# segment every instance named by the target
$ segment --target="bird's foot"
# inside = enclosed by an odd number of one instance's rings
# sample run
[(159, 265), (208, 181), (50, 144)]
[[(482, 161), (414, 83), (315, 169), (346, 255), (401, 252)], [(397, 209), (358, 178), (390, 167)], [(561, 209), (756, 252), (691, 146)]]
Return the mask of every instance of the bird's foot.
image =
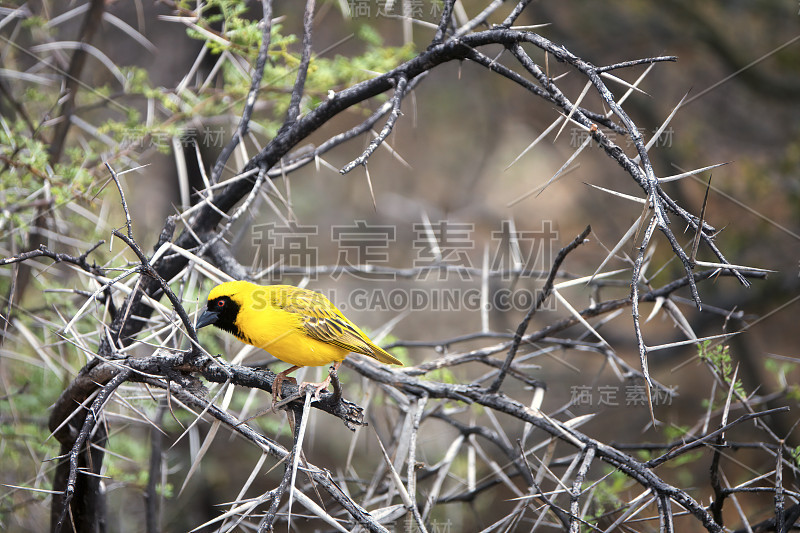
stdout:
[(298, 368), (296, 366), (276, 375), (272, 385), (272, 400), (271, 409), (275, 414), (276, 410), (276, 405), (282, 396), (282, 383), (287, 380), (296, 385), (297, 383), (296, 379), (286, 375)]
[(312, 399), (315, 401), (319, 401), (321, 391), (325, 389), (329, 386), (331, 378), (330, 379), (330, 375), (327, 379), (322, 382), (317, 383), (309, 382), (302, 382), (299, 387), (301, 391), (306, 389), (306, 387), (313, 387), (313, 392)]
[(314, 391), (312, 398), (316, 401), (320, 401), (320, 393), (330, 385), (332, 378), (337, 379), (334, 383), (335, 393), (341, 396), (341, 391), (339, 385), (337, 372), (340, 365), (341, 365), (341, 360), (331, 365), (328, 376), (324, 381), (319, 383), (305, 382), (301, 383), (299, 388), (302, 392), (307, 386), (312, 386)]

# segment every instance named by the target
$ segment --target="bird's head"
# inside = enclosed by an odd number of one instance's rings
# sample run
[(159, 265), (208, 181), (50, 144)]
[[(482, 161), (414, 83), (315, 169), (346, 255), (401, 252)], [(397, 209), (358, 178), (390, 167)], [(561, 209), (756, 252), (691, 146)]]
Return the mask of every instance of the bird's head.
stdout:
[(195, 327), (199, 329), (212, 324), (237, 336), (239, 332), (236, 323), (237, 316), (245, 300), (246, 294), (252, 290), (253, 284), (245, 281), (233, 281), (220, 284), (213, 288), (208, 297), (206, 308), (199, 317)]

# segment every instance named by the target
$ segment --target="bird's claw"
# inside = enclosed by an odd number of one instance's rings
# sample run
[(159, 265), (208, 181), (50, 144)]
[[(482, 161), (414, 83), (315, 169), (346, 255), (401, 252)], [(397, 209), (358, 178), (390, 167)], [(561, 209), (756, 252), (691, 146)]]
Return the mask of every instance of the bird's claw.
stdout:
[(277, 408), (281, 407), (293, 399), (291, 398), (280, 401), (282, 397), (282, 382), (287, 380), (296, 385), (297, 383), (296, 379), (292, 377), (278, 374), (273, 383), (273, 392), (272, 396), (271, 409), (273, 413), (277, 413)]
[(304, 390), (308, 393), (308, 387), (312, 387), (313, 389), (312, 399), (319, 402), (320, 398), (321, 391), (327, 389), (330, 380), (326, 380), (326, 381), (319, 383), (304, 382), (300, 384), (299, 388), (302, 392)]

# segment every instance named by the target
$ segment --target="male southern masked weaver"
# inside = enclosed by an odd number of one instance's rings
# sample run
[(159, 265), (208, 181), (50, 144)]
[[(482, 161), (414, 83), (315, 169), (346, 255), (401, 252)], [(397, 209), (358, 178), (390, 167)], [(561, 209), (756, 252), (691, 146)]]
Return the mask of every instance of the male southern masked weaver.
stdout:
[[(281, 385), (291, 372), (306, 366), (321, 366), (333, 363), (333, 369), (337, 370), (344, 359), (351, 352), (367, 355), (383, 363), (401, 365), (400, 361), (371, 341), (365, 333), (349, 320), (323, 295), (314, 291), (286, 285), (262, 286), (245, 281), (232, 281), (218, 285), (212, 289), (208, 297), (207, 306), (197, 321), (196, 328), (202, 328), (211, 324), (232, 334), (243, 342), (265, 350), (278, 359), (294, 366), (277, 374), (273, 384), (273, 407), (276, 399), (281, 396)], [(330, 372), (327, 379), (320, 383), (301, 383), (300, 390), (309, 384), (315, 388), (315, 398), (319, 397), (320, 391), (328, 387), (331, 377)]]

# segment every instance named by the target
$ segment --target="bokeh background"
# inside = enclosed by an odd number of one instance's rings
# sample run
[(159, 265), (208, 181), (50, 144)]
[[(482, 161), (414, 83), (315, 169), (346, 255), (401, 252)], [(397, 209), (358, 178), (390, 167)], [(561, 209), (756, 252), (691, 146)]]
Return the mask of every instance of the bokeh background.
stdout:
[[(685, 96), (683, 105), (649, 156), (659, 177), (720, 163), (729, 163), (703, 175), (665, 184), (664, 189), (689, 211), (699, 214), (710, 173), (714, 174), (705, 219), (719, 230), (716, 241), (731, 263), (775, 271), (746, 289), (725, 276), (699, 285), (706, 312), (699, 313), (688, 300), (678, 304), (699, 337), (743, 330), (728, 341), (746, 391), (766, 396), (796, 383), (798, 288), (800, 280), (800, 183), (796, 174), (800, 157), (800, 8), (796, 2), (741, 2), (573, 2), (532, 2), (517, 24), (546, 26), (534, 30), (596, 66), (651, 56), (676, 55), (677, 61), (657, 64), (624, 106), (648, 139)], [(306, 245), (314, 249), (314, 266), (337, 264), (342, 247), (331, 236), (331, 228), (365, 224), (395, 229), (395, 238), (378, 264), (405, 269), (420, 264), (425, 220), (469, 229), (468, 243), (455, 254), (454, 264), (481, 268), (485, 250), (492, 256), (508, 245), (497, 236), (511, 220), (518, 231), (554, 230), (547, 242), (522, 242), (523, 254), (540, 260), (533, 268), (547, 268), (555, 252), (591, 223), (590, 242), (569, 257), (564, 270), (577, 276), (592, 274), (608, 252), (640, 215), (642, 206), (591, 188), (590, 184), (641, 197), (640, 188), (596, 146), (583, 151), (570, 171), (537, 195), (530, 192), (547, 182), (576, 149), (582, 136), (569, 125), (508, 166), (559, 115), (553, 107), (485, 69), (467, 62), (439, 67), (403, 102), (403, 114), (387, 141), (394, 153), (382, 147), (368, 160), (373, 199), (363, 167), (343, 176), (335, 171), (360, 154), (369, 140), (361, 137), (324, 155), (325, 164), (307, 166), (274, 184), (292, 205), (275, 211), (263, 201), (235, 226), (231, 241), (242, 264), (266, 268), (275, 252), (259, 243), (254, 226), (291, 221), (317, 229)], [(530, 373), (547, 384), (544, 411), (596, 415), (580, 429), (605, 442), (664, 441), (666, 433), (648, 429), (649, 414), (645, 406), (625, 405), (625, 387), (598, 354), (567, 351), (535, 359)], [(158, 49), (148, 53), (124, 37), (116, 27), (104, 23), (94, 43), (116, 64), (142, 66), (156, 85), (173, 88), (196, 60), (202, 42), (188, 38), (182, 25), (158, 17), (175, 13), (168, 4), (117, 2), (107, 10), (142, 32)], [(226, 437), (215, 443), (177, 506), (165, 509), (166, 530), (185, 530), (215, 515), (215, 505), (232, 499), (259, 455), (252, 450), (231, 453)], [(350, 36), (365, 24), (373, 27), (386, 45), (426, 48), (434, 30), (416, 23), (412, 27), (379, 11), (378, 2), (349, 2), (369, 11), (344, 18), (338, 2), (319, 2), (315, 23), (314, 52), (329, 56), (358, 54), (363, 44)], [(144, 247), (153, 247), (164, 220), (181, 201), (174, 154), (146, 150), (134, 162), (148, 166), (125, 177), (136, 235)], [(400, 341), (436, 341), (482, 330), (482, 315), (477, 310), (445, 311), (431, 307), (398, 310), (355, 305), (347, 315), (365, 328)], [(656, 416), (667, 427), (692, 426), (705, 411), (712, 380), (692, 345), (651, 353), (650, 372), (679, 394), (668, 405), (657, 405)], [(480, 276), (383, 281), (349, 276), (306, 275), (283, 275), (280, 280), (336, 294), (345, 304), (354, 290), (465, 291), (482, 287)], [(351, 435), (337, 422), (321, 420), (310, 438), (307, 457), (334, 470), (351, 445)], [(630, 365), (639, 367), (631, 317), (627, 310), (602, 327), (605, 338)], [(494, 501), (481, 497), (470, 504), (472, 515), (462, 509), (442, 518), (455, 528), (478, 529), (492, 522)], [(679, 276), (681, 267), (660, 235), (650, 268), (655, 288)], [(619, 282), (595, 294), (580, 286), (564, 292), (574, 307), (584, 309), (595, 299), (627, 296), (628, 271), (613, 278)], [(658, 316), (643, 327), (648, 345), (684, 340), (673, 323)], [(569, 99), (577, 99), (586, 81), (550, 58), (547, 67)], [(313, 145), (362, 121), (364, 109), (344, 113), (308, 140)], [(493, 310), (488, 317), (491, 331), (513, 332), (525, 309)], [(275, 6), (286, 33), (301, 31), (302, 3), (286, 2)], [(434, 462), (454, 437), (445, 429), (425, 436), (426, 461)], [(706, 483), (707, 459), (700, 458), (696, 469), (663, 473), (687, 486)], [(380, 460), (375, 443), (365, 430), (355, 438), (363, 469)], [(790, 447), (799, 445), (793, 412), (769, 421)], [(536, 290), (542, 279), (491, 279), (493, 293), (510, 288)], [(237, 121), (232, 117), (201, 117), (191, 127), (232, 131)], [(127, 479), (111, 488), (112, 507), (135, 495), (137, 479)], [(201, 338), (224, 353), (236, 352), (240, 346), (215, 332), (203, 332)], [(113, 189), (101, 199), (112, 227), (123, 224)], [(531, 332), (569, 313), (556, 304), (533, 319)], [(176, 471), (186, 467), (186, 455), (196, 443), (183, 441), (169, 452)], [(135, 531), (136, 508), (117, 513), (113, 530)], [(439, 356), (431, 348), (408, 348), (406, 358), (413, 365)], [(746, 502), (751, 517), (770, 510), (772, 496), (754, 497)], [(107, 71), (90, 62), (85, 79), (90, 86), (104, 84)], [(468, 382), (481, 377), (485, 369), (466, 367), (447, 378)], [(589, 386), (594, 398), (589, 405), (569, 405), (579, 387)], [(40, 12), (50, 19), (75, 6), (44, 2)], [(600, 387), (617, 387), (618, 405), (599, 404)], [(54, 29), (62, 39), (77, 35), (79, 17)], [(434, 23), (435, 3), (420, 1), (419, 19)], [(193, 153), (186, 152), (193, 187), (202, 187)], [(215, 160), (218, 145), (200, 142), (206, 166)], [(509, 382), (506, 393), (522, 399), (531, 397), (522, 385)], [(615, 72), (631, 83), (647, 68), (642, 66)], [(582, 105), (603, 112), (600, 100), (590, 93)], [(378, 431), (390, 431), (393, 420), (371, 420)], [(769, 362), (792, 363), (782, 375), (770, 369)], [(344, 385), (362, 391), (358, 378), (344, 375)], [(467, 14), (477, 13), (483, 3), (463, 1)], [(458, 345), (458, 351), (485, 346), (486, 340)], [(605, 270), (630, 267), (619, 258), (610, 261)], [(693, 236), (674, 226), (673, 230), (686, 245)], [(488, 20), (498, 23), (511, 8), (509, 4)], [(229, 165), (234, 171), (245, 161), (238, 152)], [(270, 112), (268, 100), (256, 107), (256, 114)], [(743, 312), (742, 318), (726, 319), (725, 310)], [(33, 284), (23, 298), (36, 300), (37, 288)], [(213, 56), (208, 56), (200, 72), (213, 69)], [(280, 422), (261, 421), (280, 435)], [(522, 428), (506, 427), (513, 439), (521, 436)], [(607, 81), (618, 97), (626, 89)], [(255, 131), (256, 142), (267, 143), (263, 132)], [(788, 399), (779, 395), (776, 405), (787, 405)], [(714, 259), (701, 248), (702, 259)], [(642, 305), (642, 317), (653, 307)]]

